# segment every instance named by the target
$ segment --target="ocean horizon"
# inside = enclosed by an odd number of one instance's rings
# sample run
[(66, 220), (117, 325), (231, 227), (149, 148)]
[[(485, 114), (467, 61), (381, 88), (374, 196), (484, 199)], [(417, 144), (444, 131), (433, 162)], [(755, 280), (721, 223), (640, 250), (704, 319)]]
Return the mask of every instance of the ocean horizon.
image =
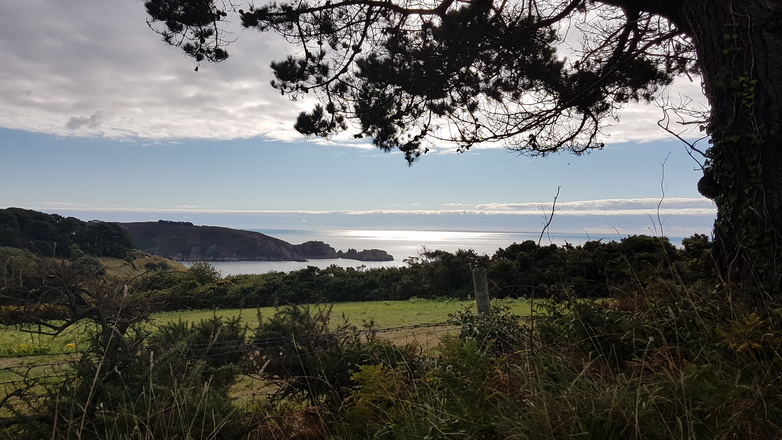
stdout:
[[(394, 257), (394, 261), (370, 262), (345, 259), (313, 259), (305, 262), (289, 261), (257, 261), (209, 262), (224, 276), (246, 274), (259, 274), (278, 271), (288, 272), (312, 266), (323, 268), (333, 265), (358, 268), (397, 267), (406, 265), (405, 260), (416, 257), (425, 250), (439, 250), (454, 252), (461, 249), (474, 251), (479, 254), (491, 256), (498, 250), (528, 240), (538, 242), (542, 245), (554, 244), (561, 245), (568, 243), (577, 246), (591, 240), (617, 241), (627, 236), (619, 234), (596, 236), (583, 233), (544, 233), (542, 237), (540, 232), (452, 231), (343, 229), (246, 229), (280, 239), (292, 244), (299, 244), (309, 241), (323, 241), (337, 250), (346, 251), (351, 248), (360, 251), (366, 249), (382, 249)], [(681, 244), (682, 237), (669, 237), (670, 241), (677, 246)]]

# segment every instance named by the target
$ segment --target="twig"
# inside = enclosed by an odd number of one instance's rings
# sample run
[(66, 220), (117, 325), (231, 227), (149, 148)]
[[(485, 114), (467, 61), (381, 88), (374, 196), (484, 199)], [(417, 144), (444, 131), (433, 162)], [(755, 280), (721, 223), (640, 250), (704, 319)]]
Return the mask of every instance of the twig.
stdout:
[[(708, 116), (705, 111), (700, 111), (693, 109), (687, 109), (687, 106), (692, 104), (693, 100), (688, 98), (685, 102), (681, 104), (677, 107), (673, 105), (666, 99), (665, 102), (657, 102), (663, 113), (663, 117), (656, 122), (658, 126), (681, 142), (685, 144), (687, 153), (697, 164), (702, 171), (706, 166), (692, 154), (697, 153), (704, 158), (708, 157), (705, 152), (696, 147), (697, 143), (709, 137), (703, 136), (691, 142), (684, 138), (684, 131), (680, 132), (674, 131), (671, 127), (671, 118), (668, 112), (673, 112), (679, 119), (678, 124), (682, 126), (693, 125), (705, 126), (709, 120)], [(685, 120), (683, 113), (688, 113), (693, 117), (698, 117), (694, 120)]]
[(660, 181), (661, 197), (657, 205), (657, 221), (659, 225), (660, 231), (660, 236), (663, 237), (665, 236), (663, 226), (664, 221), (661, 217), (661, 205), (665, 198), (666, 193), (665, 180), (665, 166), (669, 158), (671, 153), (669, 152), (665, 159), (661, 161), (661, 179)]
[(547, 221), (544, 226), (541, 232), (537, 245), (540, 246), (543, 237), (553, 220), (557, 200), (561, 190), (561, 186), (557, 186), (557, 191), (552, 203), (551, 215), (546, 217)]

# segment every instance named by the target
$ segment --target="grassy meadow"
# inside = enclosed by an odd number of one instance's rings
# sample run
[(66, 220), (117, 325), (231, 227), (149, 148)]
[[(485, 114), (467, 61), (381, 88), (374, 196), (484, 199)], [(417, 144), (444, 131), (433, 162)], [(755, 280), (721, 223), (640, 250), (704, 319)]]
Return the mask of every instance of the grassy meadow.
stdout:
[[(475, 309), (474, 301), (415, 299), (401, 301), (349, 302), (324, 305), (332, 307), (332, 317), (336, 318), (344, 315), (351, 323), (360, 326), (365, 322), (374, 322), (374, 327), (378, 329), (443, 323), (448, 320), (448, 315), (465, 308)], [(262, 318), (271, 316), (274, 312), (275, 307), (266, 307), (258, 309), (227, 309), (183, 311), (160, 313), (152, 315), (153, 324), (159, 324), (181, 320), (195, 322), (217, 316), (228, 318), (239, 316), (249, 325), (257, 324), (257, 316), (259, 312)], [(512, 300), (504, 299), (494, 301), (494, 305), (506, 305), (510, 307), (512, 312), (520, 316), (529, 316), (531, 312), (531, 303), (527, 300)]]
[[(404, 301), (354, 302), (323, 305), (332, 307), (332, 318), (338, 318), (343, 316), (351, 323), (361, 327), (363, 323), (374, 322), (374, 329), (381, 329), (446, 323), (449, 315), (466, 308), (475, 309), (474, 301), (412, 299)], [(10, 327), (0, 329), (0, 357), (5, 359), (37, 355), (72, 354), (85, 344), (90, 332), (86, 325), (71, 327), (56, 337), (43, 335), (28, 330)], [(234, 309), (194, 310), (158, 313), (151, 316), (150, 330), (161, 324), (183, 321), (196, 322), (218, 316), (226, 318), (241, 317), (242, 321), (251, 327), (257, 324), (258, 314), (263, 319), (274, 315), (275, 307), (265, 307), (258, 309)], [(497, 300), (492, 304), (508, 306), (515, 315), (528, 316), (532, 313), (532, 306), (529, 300), (504, 300)]]
[[(402, 327), (414, 328), (383, 332), (384, 338), (399, 343), (416, 342), (423, 347), (431, 349), (437, 345), (440, 335), (452, 331), (449, 327), (433, 330), (414, 327), (445, 323), (450, 315), (468, 308), (476, 309), (474, 301), (412, 299), (404, 301), (387, 301), (326, 304), (311, 307), (331, 307), (333, 325), (337, 325), (343, 316), (351, 323), (361, 327), (366, 323), (372, 322), (374, 328), (379, 330)], [(88, 339), (91, 332), (86, 323), (68, 329), (56, 337), (36, 333), (29, 329), (7, 327), (0, 329), (0, 384), (12, 384), (23, 375), (35, 377), (60, 377), (71, 361), (75, 361), (81, 349), (88, 346)], [(180, 311), (152, 314), (149, 326), (151, 333), (160, 325), (182, 321), (193, 323), (219, 316), (225, 318), (241, 318), (242, 323), (253, 329), (257, 324), (259, 315), (262, 319), (267, 319), (274, 314), (276, 308), (267, 307), (258, 309), (228, 309)], [(497, 300), (495, 304), (509, 307), (512, 312), (521, 316), (530, 316), (532, 308), (529, 300)], [(236, 394), (240, 397), (254, 393), (264, 385), (255, 380), (246, 378), (236, 386)], [(0, 392), (0, 399), (6, 393)]]

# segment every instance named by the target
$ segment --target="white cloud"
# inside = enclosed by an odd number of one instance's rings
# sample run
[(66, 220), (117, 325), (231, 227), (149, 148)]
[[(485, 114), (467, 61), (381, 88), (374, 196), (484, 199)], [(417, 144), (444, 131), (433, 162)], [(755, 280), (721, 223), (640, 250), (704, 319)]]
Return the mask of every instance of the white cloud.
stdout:
[[(0, 9), (0, 55), (4, 64), (0, 74), (0, 96), (6, 104), (0, 112), (0, 126), (10, 128), (62, 135), (89, 135), (115, 138), (136, 137), (152, 139), (191, 138), (228, 139), (264, 136), (285, 140), (299, 137), (290, 125), (303, 103), (291, 103), (270, 87), (269, 60), (283, 56), (287, 46), (275, 44), (276, 36), (237, 31), (238, 40), (230, 49), (236, 56), (220, 65), (203, 65), (197, 74), (193, 71), (194, 63), (177, 49), (168, 47), (147, 27), (143, 3), (130, 1), (98, 2), (86, 0), (51, 2), (43, 0), (27, 0), (23, 2), (6, 2)], [(32, 33), (29, 29), (46, 29)]]
[[(224, 139), (259, 137), (288, 141), (302, 138), (291, 126), (298, 112), (311, 106), (309, 101), (291, 102), (269, 86), (271, 60), (283, 58), (291, 48), (272, 33), (261, 34), (236, 28), (229, 29), (238, 40), (228, 48), (233, 57), (218, 65), (202, 65), (198, 72), (193, 71), (194, 63), (177, 49), (167, 47), (147, 26), (143, 4), (139, 1), (110, 1), (71, 0), (65, 1), (26, 0), (4, 2), (0, 8), (0, 59), (4, 60), (0, 74), (0, 97), (4, 104), (0, 112), (0, 127), (68, 136), (97, 136), (162, 140), (189, 138)], [(622, 122), (609, 129), (612, 142), (649, 140), (669, 137), (655, 125), (662, 112), (654, 106), (634, 106), (623, 111)], [(699, 96), (699, 85), (681, 81), (677, 87), (689, 96)], [(367, 142), (348, 142), (340, 139), (340, 143), (367, 149)]]
[[(301, 214), (312, 215), (339, 214), (355, 216), (366, 215), (417, 215), (421, 216), (458, 215), (466, 214), (487, 216), (496, 215), (533, 216), (550, 215), (552, 207), (550, 203), (530, 202), (508, 204), (496, 203), (486, 203), (477, 205), (473, 208), (450, 206), (446, 209), (384, 209), (362, 210), (258, 210), (236, 209), (217, 209), (209, 207), (191, 205), (167, 206), (163, 208), (137, 208), (93, 207), (62, 202), (45, 205), (50, 208), (59, 206), (70, 209), (99, 212), (158, 213), (239, 214)], [(716, 214), (716, 209), (711, 201), (701, 198), (672, 198), (663, 200), (651, 198), (635, 198), (633, 199), (611, 199), (558, 202), (555, 211), (555, 216), (652, 216), (656, 217), (658, 213), (662, 216), (707, 216)]]
[[(692, 81), (686, 78), (677, 78), (672, 86), (661, 93), (659, 99), (653, 104), (633, 104), (620, 111), (620, 121), (615, 123), (607, 131), (610, 137), (605, 141), (613, 143), (619, 143), (635, 141), (642, 142), (657, 140), (671, 140), (676, 139), (657, 124), (664, 119), (663, 105), (667, 106), (681, 104), (686, 102), (689, 107), (697, 109), (705, 109), (706, 100), (701, 90), (701, 85), (697, 77)], [(670, 129), (675, 131), (685, 139), (696, 139), (703, 136), (696, 125), (684, 125), (678, 124), (679, 118), (669, 110), (668, 117), (672, 119)]]
[[(562, 202), (557, 202), (555, 209), (556, 215), (636, 215), (655, 214), (668, 215), (672, 214), (681, 215), (706, 215), (716, 213), (716, 207), (710, 200), (703, 198), (631, 198), (627, 199), (608, 199)], [(486, 203), (475, 206), (477, 211), (487, 213), (514, 213), (519, 215), (532, 214), (539, 214), (543, 212), (550, 212), (552, 208), (552, 202), (526, 202), (524, 203)]]
[(70, 130), (78, 130), (85, 127), (92, 129), (97, 129), (101, 124), (103, 120), (103, 116), (101, 112), (96, 112), (88, 117), (82, 116), (74, 117), (70, 117), (66, 123), (65, 127)]
[(55, 209), (59, 208), (70, 209), (90, 209), (92, 208), (88, 205), (80, 203), (67, 202), (51, 201), (49, 202), (45, 202), (41, 205), (46, 209)]

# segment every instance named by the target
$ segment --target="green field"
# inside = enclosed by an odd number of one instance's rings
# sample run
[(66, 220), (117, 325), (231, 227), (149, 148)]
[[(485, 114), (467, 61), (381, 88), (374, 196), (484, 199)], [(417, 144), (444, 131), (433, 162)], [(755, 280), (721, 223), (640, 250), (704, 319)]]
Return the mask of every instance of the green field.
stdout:
[[(63, 369), (69, 368), (69, 363), (78, 359), (79, 352), (87, 347), (90, 329), (86, 323), (68, 329), (57, 337), (35, 333), (36, 328), (21, 329), (12, 327), (0, 327), (0, 385), (12, 385), (23, 377), (50, 377), (54, 380), (61, 376)], [(355, 302), (324, 305), (332, 307), (332, 320), (339, 324), (343, 315), (351, 323), (360, 327), (366, 322), (374, 321), (374, 328), (379, 330), (442, 323), (446, 322), (449, 315), (465, 308), (476, 309), (473, 301), (411, 299), (406, 301)], [(162, 313), (152, 315), (150, 324), (152, 331), (156, 325), (180, 321), (196, 322), (218, 316), (227, 318), (240, 317), (251, 329), (256, 325), (259, 313), (263, 320), (274, 315), (275, 308), (269, 307), (260, 309), (229, 309), (182, 311)], [(451, 330), (441, 327), (435, 330), (413, 329), (385, 332), (384, 337), (400, 343), (415, 341), (426, 347), (433, 347), (437, 345), (440, 335)], [(530, 316), (531, 304), (528, 300), (497, 300), (493, 304), (507, 306), (515, 313), (521, 316)]]
[[(364, 322), (374, 321), (376, 328), (380, 329), (407, 326), (442, 323), (448, 320), (448, 315), (468, 307), (476, 309), (473, 301), (410, 299), (412, 300), (401, 301), (353, 302), (324, 305), (332, 307), (332, 318), (336, 319), (344, 315), (352, 323), (360, 326)], [(153, 323), (158, 324), (180, 320), (194, 322), (204, 319), (208, 319), (216, 315), (224, 317), (232, 317), (241, 316), (242, 320), (251, 325), (257, 323), (257, 316), (259, 311), (262, 318), (267, 318), (273, 315), (274, 311), (273, 306), (259, 309), (235, 309), (213, 310), (181, 311), (157, 314), (153, 315)], [(529, 316), (531, 307), (529, 300), (496, 300), (493, 304), (510, 306), (513, 312), (521, 316)]]
[[(468, 307), (475, 309), (474, 302), (470, 301), (412, 299), (405, 301), (353, 302), (332, 304), (332, 319), (338, 319), (343, 315), (353, 324), (360, 326), (365, 322), (374, 321), (374, 328), (379, 329), (442, 323), (448, 320), (448, 315)], [(32, 333), (30, 328), (24, 331), (11, 327), (0, 328), (0, 357), (21, 357), (39, 354), (71, 354), (85, 346), (90, 332), (86, 325), (71, 328), (56, 337)], [(272, 316), (275, 308), (268, 307), (259, 309), (229, 309), (182, 311), (153, 314), (151, 322), (152, 326), (180, 320), (194, 322), (211, 318), (216, 315), (227, 318), (239, 316), (251, 327), (257, 323), (258, 312), (263, 319)], [(530, 316), (531, 306), (529, 300), (497, 300), (493, 304), (510, 306), (513, 312), (521, 316)]]

